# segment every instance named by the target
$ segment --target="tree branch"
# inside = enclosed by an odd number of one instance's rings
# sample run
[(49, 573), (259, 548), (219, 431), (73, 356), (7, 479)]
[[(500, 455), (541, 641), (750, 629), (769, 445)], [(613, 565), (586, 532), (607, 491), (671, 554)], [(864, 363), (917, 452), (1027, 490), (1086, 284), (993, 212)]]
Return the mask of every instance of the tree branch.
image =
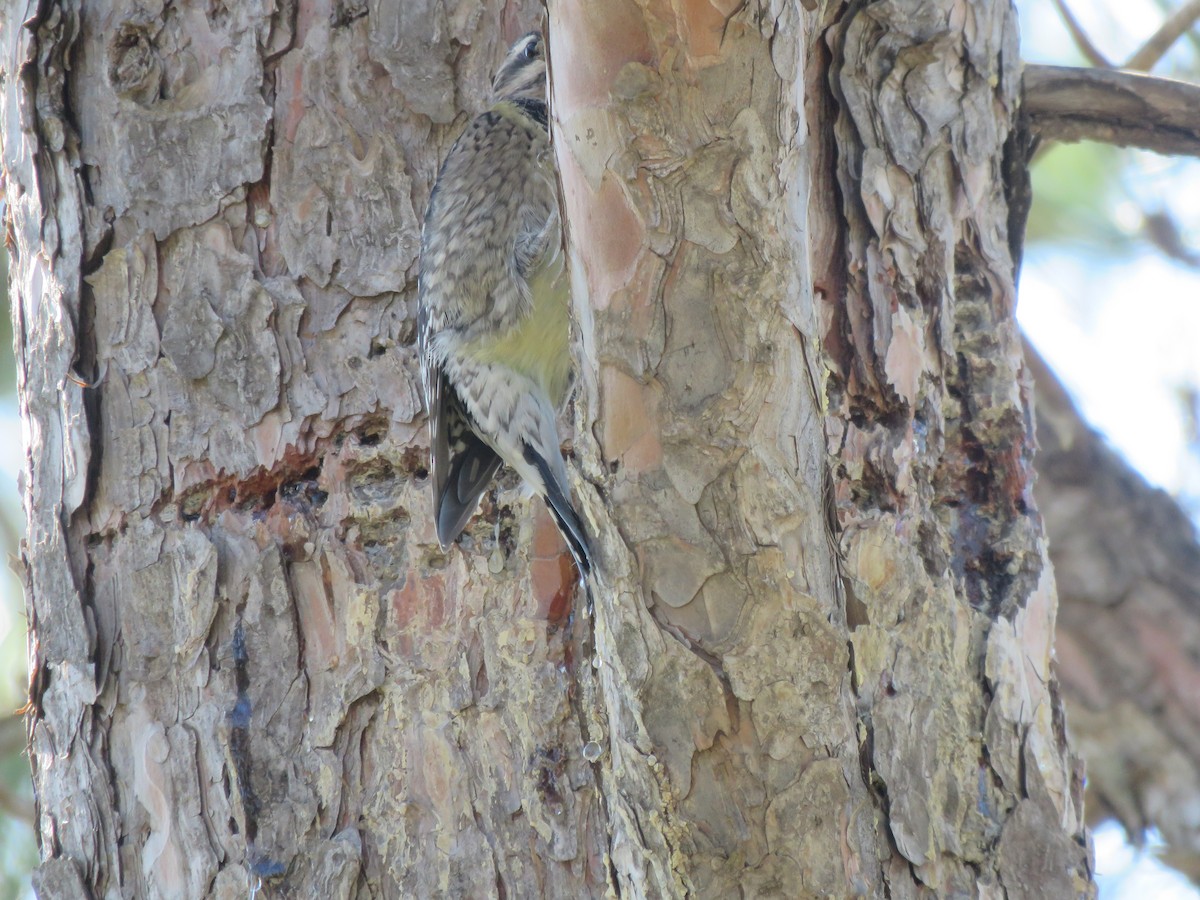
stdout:
[(1056, 6), (1077, 47), (1086, 59), (1095, 66), (1106, 69), (1112, 69), (1112, 64), (1095, 46), (1066, 4), (1064, 0), (1054, 0)]
[(1172, 14), (1141, 48), (1130, 57), (1122, 68), (1139, 71), (1149, 71), (1169, 50), (1173, 44), (1193, 26), (1200, 17), (1200, 0), (1193, 0)]
[(1149, 241), (1169, 259), (1194, 268), (1200, 268), (1200, 255), (1188, 245), (1178, 224), (1169, 212), (1162, 210), (1152, 212), (1143, 212), (1143, 225), (1142, 232)]
[[(1166, 16), (1173, 15), (1173, 5), (1172, 0), (1154, 0), (1156, 7)], [(1185, 33), (1188, 40), (1196, 50), (1200, 51), (1200, 36), (1193, 30)]]
[(1035, 133), (1048, 140), (1067, 141), (1091, 140), (1120, 145), (1138, 147), (1169, 155), (1200, 156), (1200, 86), (1174, 80), (1121, 71), (1036, 65), (1025, 68), (1023, 103)]

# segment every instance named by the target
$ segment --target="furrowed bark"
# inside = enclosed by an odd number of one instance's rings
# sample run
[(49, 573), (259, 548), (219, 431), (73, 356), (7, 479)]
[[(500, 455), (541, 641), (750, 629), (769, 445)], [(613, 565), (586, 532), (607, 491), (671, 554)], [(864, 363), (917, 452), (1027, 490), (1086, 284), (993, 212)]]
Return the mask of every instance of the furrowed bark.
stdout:
[(242, 896), (262, 881), (267, 896), (576, 896), (605, 886), (601, 822), (576, 710), (568, 613), (571, 582), (549, 525), (509, 488), (491, 498), (460, 548), (443, 555), (433, 537), (413, 333), (418, 225), (438, 163), (467, 117), (482, 108), (492, 69), (508, 42), (534, 23), (535, 5), (264, 2), (168, 5), (155, 14), (139, 3), (42, 2), (5, 21), (4, 141), (15, 310), (27, 447), (25, 556), (34, 677), (30, 730), (43, 864), (34, 877), (44, 896)]

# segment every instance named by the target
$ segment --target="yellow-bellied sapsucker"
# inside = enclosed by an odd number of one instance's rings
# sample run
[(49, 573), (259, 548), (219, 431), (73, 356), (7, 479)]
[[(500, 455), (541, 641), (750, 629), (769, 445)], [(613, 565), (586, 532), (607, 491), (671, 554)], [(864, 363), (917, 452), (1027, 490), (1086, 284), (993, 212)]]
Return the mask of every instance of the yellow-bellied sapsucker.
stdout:
[(591, 561), (586, 534), (572, 503), (555, 418), (570, 386), (569, 283), (563, 252), (556, 176), (548, 132), (546, 63), (541, 35), (530, 32), (512, 46), (494, 78), (492, 108), (475, 118), (454, 144), (439, 173), (424, 222), (420, 263), (418, 338), (430, 428), (436, 532), (444, 549), (460, 534), (502, 462), (508, 463), (544, 498), (583, 576), (589, 574)]

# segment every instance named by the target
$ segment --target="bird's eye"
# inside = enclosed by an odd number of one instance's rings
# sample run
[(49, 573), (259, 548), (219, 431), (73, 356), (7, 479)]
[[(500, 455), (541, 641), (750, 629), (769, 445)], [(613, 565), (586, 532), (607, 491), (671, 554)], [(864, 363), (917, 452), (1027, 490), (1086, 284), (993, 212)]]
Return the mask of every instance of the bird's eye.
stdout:
[(534, 59), (537, 55), (540, 42), (539, 38), (534, 38), (526, 44), (523, 55), (525, 59), (529, 60)]

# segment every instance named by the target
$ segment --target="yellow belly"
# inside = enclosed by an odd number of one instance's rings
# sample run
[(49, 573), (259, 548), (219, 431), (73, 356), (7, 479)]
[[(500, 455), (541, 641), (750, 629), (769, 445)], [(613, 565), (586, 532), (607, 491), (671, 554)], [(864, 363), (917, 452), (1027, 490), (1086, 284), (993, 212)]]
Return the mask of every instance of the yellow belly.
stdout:
[(468, 346), (467, 355), (483, 363), (503, 365), (528, 377), (540, 385), (556, 407), (563, 402), (570, 383), (571, 363), (569, 348), (569, 282), (564, 269), (562, 251), (557, 249), (549, 263), (538, 268), (531, 279), (532, 308), (530, 314), (516, 326), (501, 335), (478, 339)]

